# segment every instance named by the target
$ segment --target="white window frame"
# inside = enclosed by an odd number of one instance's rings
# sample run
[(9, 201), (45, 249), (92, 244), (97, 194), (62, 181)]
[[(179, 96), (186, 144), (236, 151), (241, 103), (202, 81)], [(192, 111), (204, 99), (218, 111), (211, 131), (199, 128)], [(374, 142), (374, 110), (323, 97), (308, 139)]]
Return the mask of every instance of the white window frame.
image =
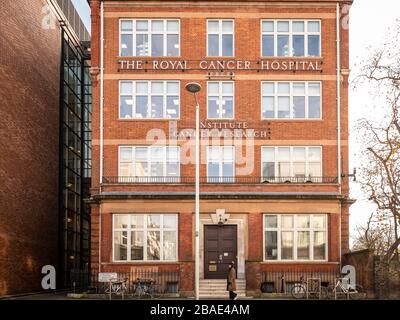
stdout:
[[(178, 262), (179, 230), (179, 219), (178, 214), (174, 213), (130, 213), (128, 214), (113, 214), (112, 225), (112, 261), (115, 262), (127, 263), (132, 262), (146, 262), (150, 263), (171, 262)], [(147, 260), (147, 231), (160, 231), (160, 260)], [(131, 260), (131, 231), (143, 231), (143, 260)], [(114, 233), (120, 231), (127, 231), (127, 260), (119, 260), (115, 259), (115, 244)], [(176, 250), (175, 255), (176, 259), (172, 260), (164, 260), (164, 231), (175, 231)], [(160, 228), (148, 228), (147, 223), (147, 215), (160, 215)], [(127, 228), (115, 228), (115, 221), (117, 216), (128, 216), (128, 224)], [(131, 216), (143, 216), (144, 223), (142, 228), (131, 228)], [(175, 228), (164, 228), (164, 224), (163, 222), (164, 216), (176, 216), (176, 224)]]
[[(213, 120), (230, 119), (234, 119), (235, 117), (235, 82), (233, 81), (207, 81), (207, 119)], [(211, 118), (209, 115), (209, 84), (211, 83), (217, 83), (218, 85), (218, 97), (219, 115), (221, 115), (217, 118)], [(222, 104), (223, 96), (228, 96), (227, 94), (223, 94), (222, 90), (223, 84), (224, 83), (231, 83), (232, 85), (232, 117), (222, 117)]]
[[(329, 244), (329, 218), (328, 214), (321, 213), (309, 214), (292, 214), (270, 213), (264, 213), (263, 216), (263, 258), (264, 262), (270, 263), (301, 262), (313, 262), (317, 263), (322, 262), (328, 262)], [(265, 231), (277, 231), (277, 246), (278, 254), (276, 260), (267, 260), (265, 254)], [(293, 259), (281, 259), (282, 252), (281, 233), (283, 231), (293, 231)], [(308, 231), (310, 235), (309, 250), (309, 259), (297, 259), (298, 253), (298, 231)], [(325, 259), (314, 259), (314, 233), (320, 231), (325, 232)], [(297, 227), (297, 216), (309, 216), (310, 226), (309, 228), (301, 228)], [(293, 228), (281, 228), (281, 220), (282, 216), (293, 216)], [(313, 223), (313, 216), (325, 216), (325, 228), (314, 228)], [(265, 216), (277, 216), (277, 228), (265, 227)]]
[[(310, 19), (306, 20), (302, 19), (262, 19), (260, 22), (260, 57), (276, 57), (280, 58), (289, 57), (296, 57), (298, 58), (303, 57), (318, 58), (322, 57), (322, 23), (321, 19)], [(277, 40), (278, 34), (284, 34), (289, 36), (289, 55), (285, 56), (278, 56), (278, 51)], [(305, 39), (304, 40), (304, 56), (293, 56), (293, 35), (304, 35)], [(274, 35), (274, 56), (263, 56), (263, 42), (262, 40), (264, 35)], [(308, 35), (319, 35), (319, 56), (309, 56), (308, 51)], [(274, 32), (263, 32), (262, 26), (263, 22), (274, 22)], [(277, 29), (278, 22), (289, 22), (289, 32), (278, 32)], [(305, 26), (304, 32), (293, 32), (293, 22), (304, 22)], [(319, 32), (308, 32), (308, 22), (319, 22)]]
[[(135, 19), (121, 18), (119, 21), (119, 57), (145, 57), (152, 56), (152, 35), (151, 26), (152, 21), (163, 21), (163, 32), (158, 32), (157, 34), (163, 34), (163, 51), (164, 51), (162, 56), (153, 56), (154, 57), (180, 57), (181, 39), (181, 28), (180, 19), (149, 19), (145, 18), (141, 19), (139, 18)], [(138, 56), (136, 50), (136, 34), (147, 34), (148, 38), (149, 45), (148, 50), (148, 55)], [(178, 35), (178, 55), (174, 56), (167, 56), (167, 34)], [(132, 55), (128, 56), (122, 56), (121, 37), (122, 34), (132, 34)], [(147, 21), (149, 27), (147, 32), (142, 31), (138, 32), (136, 30), (136, 21)], [(167, 21), (178, 21), (178, 32), (167, 32)], [(133, 31), (122, 31), (122, 21), (131, 21), (133, 25)]]
[[(261, 81), (260, 88), (261, 95), (260, 99), (261, 111), (261, 119), (264, 120), (293, 121), (291, 120), (298, 121), (306, 120), (309, 121), (315, 121), (322, 120), (322, 109), (323, 89), (321, 81)], [(294, 96), (300, 96), (294, 94), (293, 85), (301, 83), (305, 84), (305, 118), (294, 118)], [(278, 97), (287, 96), (278, 93), (278, 87), (279, 83), (289, 83), (289, 118), (278, 118)], [(320, 95), (319, 93), (320, 101), (319, 108), (320, 112), (320, 116), (317, 118), (309, 118), (309, 97), (315, 97), (315, 95), (309, 95), (309, 84), (319, 84), (320, 88)], [(263, 85), (268, 83), (274, 83), (274, 92), (273, 96), (274, 100), (274, 118), (263, 117), (263, 97), (270, 97), (272, 95), (264, 94), (263, 89)]]
[[(234, 19), (207, 19), (206, 24), (206, 56), (209, 57), (235, 57), (235, 23)], [(232, 56), (226, 56), (222, 55), (222, 36), (224, 35), (232, 35)], [(219, 44), (218, 51), (218, 56), (210, 55), (209, 54), (209, 43), (208, 36), (211, 35), (215, 35), (217, 34), (218, 36), (218, 40)], [(219, 29), (218, 33), (210, 33), (209, 30), (209, 26), (208, 28), (209, 21), (217, 21), (219, 26)], [(223, 32), (222, 29), (222, 24), (225, 20), (226, 21), (232, 22), (233, 29), (232, 32)]]
[[(180, 80), (119, 80), (118, 97), (118, 120), (143, 120), (147, 121), (158, 120), (180, 120), (180, 104), (181, 100), (180, 93)], [(137, 94), (136, 89), (136, 82), (146, 82), (148, 87), (147, 97), (148, 101), (148, 110), (147, 114), (149, 114), (151, 110), (151, 106), (150, 102), (152, 96), (163, 96), (163, 117), (159, 117), (155, 118), (149, 117), (144, 118), (136, 117), (136, 99), (137, 95), (144, 95), (142, 94)], [(125, 118), (121, 117), (121, 83), (132, 83), (132, 92), (131, 96), (132, 100), (132, 116), (129, 118)], [(178, 117), (172, 118), (167, 118), (167, 96), (174, 96), (178, 95)], [(163, 82), (163, 94), (151, 94), (151, 85), (156, 82)], [(178, 90), (177, 94), (168, 94), (167, 89), (168, 83), (178, 83)], [(123, 94), (124, 96), (128, 96), (128, 94)]]
[[(234, 183), (235, 181), (236, 172), (235, 167), (235, 147), (233, 146), (207, 146), (207, 182), (210, 183)], [(212, 176), (212, 177), (209, 176), (209, 166), (211, 150), (213, 148), (219, 148), (218, 171), (219, 175), (216, 177)], [(233, 173), (232, 177), (224, 177), (222, 174), (223, 163), (231, 163), (229, 160), (229, 162), (224, 160), (224, 155), (223, 157), (224, 152), (224, 148), (230, 148), (232, 151), (232, 159)], [(216, 178), (218, 178), (218, 181), (213, 180)], [(213, 178), (210, 180), (208, 178)], [(227, 179), (227, 181), (224, 180)]]
[[(264, 149), (269, 148), (274, 148), (274, 168), (275, 172), (278, 172), (277, 168), (278, 164), (277, 158), (278, 152), (278, 148), (290, 148), (290, 159), (285, 162), (290, 162), (290, 177), (296, 178), (294, 176), (293, 164), (299, 161), (294, 161), (293, 152), (293, 148), (305, 148), (305, 173), (304, 184), (308, 180), (309, 174), (309, 163), (316, 163), (316, 161), (309, 161), (309, 148), (320, 148), (320, 166), (321, 170), (318, 178), (323, 178), (323, 150), (322, 146), (286, 146), (280, 145), (282, 146), (261, 146), (261, 178), (262, 182), (268, 181), (267, 177), (264, 178), (263, 173), (263, 164), (266, 162), (264, 158)], [(282, 178), (276, 175), (273, 180), (281, 179)]]
[[(177, 161), (178, 165), (178, 174), (175, 176), (170, 176), (171, 180), (175, 183), (180, 183), (180, 167), (181, 163), (180, 158), (180, 146), (164, 146), (154, 145), (150, 146), (146, 145), (134, 145), (136, 146), (128, 145), (120, 145), (118, 149), (118, 179), (120, 183), (125, 183), (127, 178), (129, 182), (137, 180), (138, 182), (143, 181), (144, 178), (148, 178), (150, 182), (158, 183), (165, 182), (163, 178), (166, 178), (168, 183), (169, 176), (166, 175), (167, 171), (167, 163), (173, 161), (168, 161), (168, 148), (177, 148), (178, 157)], [(160, 161), (151, 161), (151, 148), (163, 148), (163, 171), (164, 175), (160, 178), (159, 182), (156, 178), (156, 176), (151, 176), (151, 163)], [(146, 162), (148, 166), (148, 170), (149, 174), (146, 176), (137, 176), (135, 171), (136, 153), (136, 148), (147, 148), (147, 155)], [(121, 163), (131, 163), (133, 175), (128, 177), (126, 176), (121, 176)], [(132, 161), (126, 161), (121, 162), (121, 148), (131, 148), (131, 157)]]

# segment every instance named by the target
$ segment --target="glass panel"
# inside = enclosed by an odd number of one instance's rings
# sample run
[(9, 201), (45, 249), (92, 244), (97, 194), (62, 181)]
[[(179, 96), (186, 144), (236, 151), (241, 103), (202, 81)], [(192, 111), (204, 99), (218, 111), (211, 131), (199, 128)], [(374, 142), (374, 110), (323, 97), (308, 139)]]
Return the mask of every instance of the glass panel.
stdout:
[(132, 231), (131, 234), (131, 260), (143, 260), (144, 258), (144, 236), (143, 231)]
[(127, 231), (114, 231), (114, 260), (127, 260)]
[(136, 93), (139, 94), (147, 94), (148, 92), (148, 83), (146, 82), (136, 82)]
[(128, 82), (124, 81), (125, 82), (120, 82), (120, 94), (132, 94), (133, 86), (132, 82)]
[(168, 147), (167, 150), (167, 160), (170, 161), (178, 161), (179, 157), (179, 148), (177, 147)]
[(309, 175), (312, 177), (321, 177), (321, 164), (319, 163), (309, 163)]
[(167, 111), (166, 109), (167, 114), (167, 118), (179, 118), (179, 97), (177, 96), (167, 96)]
[(154, 94), (163, 94), (164, 89), (163, 82), (152, 82), (151, 85), (151, 93)]
[(137, 162), (139, 161), (135, 162), (135, 176), (140, 177), (147, 177), (149, 175), (148, 168), (148, 163), (146, 162)]
[(152, 51), (151, 55), (154, 56), (163, 56), (163, 35), (155, 34), (153, 34), (151, 39), (152, 43)]
[(277, 231), (265, 231), (265, 259), (268, 260), (277, 260), (278, 256), (277, 243)]
[(320, 94), (320, 83), (309, 83), (308, 86), (309, 91), (309, 95), (315, 95), (319, 96)]
[(233, 56), (233, 35), (222, 35), (222, 56)]
[(288, 147), (279, 147), (278, 150), (278, 157), (277, 155), (278, 160), (283, 161), (290, 161), (290, 148)]
[(219, 39), (218, 35), (208, 35), (208, 56), (218, 56), (219, 54)]
[(138, 160), (142, 160), (147, 161), (148, 148), (146, 147), (136, 147), (135, 150), (135, 159)]
[(262, 98), (263, 108), (263, 115), (262, 113), (263, 118), (273, 118), (275, 117), (274, 104), (274, 97), (264, 97)]
[(121, 31), (133, 31), (133, 24), (132, 20), (122, 20), (121, 23)]
[(290, 232), (285, 231), (281, 233), (281, 259), (284, 260), (292, 260), (293, 258), (293, 232), (290, 231)]
[(278, 21), (278, 25), (277, 28), (278, 32), (289, 32), (289, 22), (287, 21)]
[(275, 215), (265, 215), (265, 228), (277, 228), (278, 224), (277, 216)]
[(124, 228), (128, 228), (129, 222), (129, 215), (118, 215), (114, 216), (114, 227), (115, 229)]
[(148, 231), (147, 234), (147, 260), (160, 260), (160, 231)]
[(160, 228), (160, 215), (149, 214), (148, 216), (147, 214), (147, 227), (150, 228)]
[(309, 97), (309, 102), (308, 117), (311, 118), (319, 118), (321, 117), (320, 102), (320, 97)]
[(120, 99), (120, 118), (124, 119), (133, 117), (132, 116), (133, 110), (132, 101), (132, 97), (130, 96), (121, 96)]
[(297, 217), (297, 228), (309, 228), (310, 226), (310, 220), (308, 215), (300, 215), (298, 216)]
[(219, 93), (219, 84), (215, 82), (209, 82), (208, 85), (208, 95), (218, 95)]
[(272, 35), (263, 35), (262, 38), (262, 55), (265, 56), (274, 56), (274, 36)]
[(305, 148), (303, 147), (294, 147), (293, 150), (293, 160), (296, 161), (305, 161), (306, 157), (305, 156)]
[(262, 31), (265, 32), (274, 32), (274, 21), (266, 21), (262, 22)]
[(120, 148), (120, 161), (131, 161), (132, 159), (132, 149), (129, 147), (122, 147), (124, 148)]
[(169, 34), (168, 36), (167, 34), (167, 56), (178, 56), (179, 54), (179, 36), (177, 35), (173, 35)]
[(144, 224), (144, 216), (142, 215), (131, 215), (131, 219), (130, 224), (131, 222), (131, 228), (143, 228)]
[(289, 95), (290, 91), (290, 83), (285, 82), (283, 83), (278, 83), (278, 94), (285, 94)]
[(308, 150), (308, 157), (309, 161), (321, 161), (321, 148), (319, 147), (309, 147)]
[(208, 21), (208, 32), (211, 33), (218, 33), (219, 31), (219, 21)]
[[(303, 162), (297, 162), (293, 163), (293, 173), (294, 177), (300, 178), (305, 177), (306, 170), (305, 167), (305, 163)], [(299, 179), (299, 183), (300, 182), (304, 179)]]
[(292, 28), (293, 32), (304, 32), (304, 21), (293, 21)]
[(148, 97), (146, 96), (136, 96), (136, 110), (135, 117), (138, 118), (147, 118), (148, 116)]
[[(233, 163), (223, 163), (222, 168), (222, 176), (225, 177), (230, 177), (230, 178), (234, 176), (234, 169)], [(232, 182), (234, 180), (230, 179), (229, 178), (228, 182)]]
[(221, 117), (224, 118), (233, 118), (233, 98), (231, 97), (222, 97), (221, 104), (222, 102), (222, 113)]
[(282, 215), (281, 218), (281, 228), (293, 228), (293, 216), (291, 215)]
[(161, 162), (152, 162), (151, 165), (151, 170), (150, 175), (153, 177), (160, 177), (164, 176), (163, 165), (163, 163)]
[(121, 56), (132, 56), (133, 54), (133, 40), (132, 35), (128, 34), (121, 34)]
[(278, 118), (289, 118), (290, 116), (290, 98), (288, 97), (278, 97)]
[[(119, 172), (121, 173), (119, 173), (121, 177), (127, 177), (132, 176), (132, 165), (129, 163), (120, 163)], [(121, 179), (121, 181), (122, 183), (124, 179)]]
[(263, 155), (263, 161), (266, 162), (274, 162), (275, 160), (275, 149), (273, 147), (267, 148), (269, 147), (262, 149)]
[(314, 228), (325, 228), (326, 226), (326, 216), (324, 215), (314, 215), (313, 217), (312, 215), (313, 227)]
[(274, 95), (274, 83), (262, 83), (262, 94), (265, 95)]
[(147, 32), (148, 30), (148, 21), (146, 20), (137, 20), (136, 23), (136, 31), (139, 32)]
[(301, 57), (305, 55), (305, 40), (303, 35), (293, 35), (293, 56), (301, 56)]
[(218, 161), (220, 160), (220, 156), (221, 148), (219, 147), (212, 147), (208, 148), (208, 160), (213, 161), (219, 162)]
[(177, 217), (174, 215), (164, 215), (163, 218), (163, 224), (164, 228), (175, 229), (176, 229), (177, 225)]
[(224, 95), (233, 94), (233, 83), (225, 82), (223, 82), (222, 85), (222, 94)]
[(233, 32), (233, 21), (222, 21), (222, 32)]
[(174, 231), (164, 231), (163, 236), (164, 236), (163, 240), (164, 250), (163, 255), (164, 253), (164, 260), (176, 260), (176, 250), (177, 246), (176, 239), (176, 232)]
[(171, 163), (167, 163), (166, 168), (167, 172), (166, 173), (167, 176), (179, 176), (179, 164), (177, 163), (169, 162)]
[(320, 32), (320, 22), (318, 21), (309, 21), (308, 24), (308, 32)]
[(296, 95), (305, 95), (305, 83), (303, 82), (294, 82), (293, 85), (293, 94)]
[(170, 32), (174, 32), (178, 33), (179, 31), (179, 22), (174, 20), (168, 20), (167, 23), (167, 31)]
[(264, 162), (263, 165), (263, 177), (265, 178), (269, 178), (273, 179), (275, 176), (275, 166), (274, 162)]
[(278, 35), (277, 54), (279, 56), (289, 56), (289, 36), (283, 35)]
[(219, 163), (213, 162), (209, 162), (208, 165), (208, 178), (212, 178), (207, 181), (217, 181), (213, 179), (219, 176)]
[(218, 97), (212, 97), (212, 96), (208, 98), (208, 117), (211, 118), (218, 118), (219, 116), (219, 106), (218, 101), (219, 101)]
[(167, 82), (167, 93), (170, 94), (175, 94), (175, 95), (179, 94), (179, 83), (177, 82)]
[(313, 247), (314, 260), (323, 260), (325, 259), (326, 243), (325, 237), (326, 233), (323, 231), (315, 231), (314, 234), (314, 249)]
[(293, 118), (305, 118), (305, 97), (303, 96), (299, 97), (297, 96), (293, 97)]
[(163, 32), (164, 30), (164, 21), (162, 20), (154, 20), (150, 23), (152, 23), (152, 32)]
[(308, 56), (320, 56), (320, 51), (319, 49), (320, 45), (320, 36), (318, 35), (309, 35), (308, 38)]
[(223, 147), (222, 152), (223, 150), (223, 154), (222, 154), (224, 162), (225, 161), (233, 161), (234, 157), (234, 148), (228, 147)]
[(163, 97), (161, 96), (152, 96), (151, 99), (151, 118), (163, 118)]
[(310, 239), (310, 233), (307, 231), (299, 231), (298, 234), (297, 256), (298, 259), (305, 260), (309, 259)]
[(137, 34), (136, 37), (136, 55), (139, 56), (148, 56), (149, 54), (149, 46), (148, 35)]

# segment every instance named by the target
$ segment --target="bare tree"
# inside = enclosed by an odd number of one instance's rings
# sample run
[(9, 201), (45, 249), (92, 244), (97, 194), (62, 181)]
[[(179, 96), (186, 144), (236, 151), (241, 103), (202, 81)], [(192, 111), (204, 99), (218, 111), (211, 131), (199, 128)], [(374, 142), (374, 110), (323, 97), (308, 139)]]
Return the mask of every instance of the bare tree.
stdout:
[[(364, 62), (360, 73), (355, 82), (356, 86), (361, 81), (374, 88), (376, 94), (386, 98), (380, 107), (381, 116), (372, 115), (369, 119), (364, 118), (360, 120), (358, 125), (359, 133), (359, 138), (364, 147), (361, 155), (363, 162), (359, 179), (363, 191), (377, 207), (374, 219), (386, 224), (373, 224), (371, 218), (365, 230), (365, 238), (367, 243), (380, 236), (375, 233), (386, 233), (388, 223), (393, 227), (393, 237), (391, 245), (385, 248), (384, 257), (390, 261), (394, 256), (399, 257), (400, 235), (399, 231), (400, 217), (400, 123), (399, 119), (400, 105), (400, 49), (399, 45), (400, 35), (400, 20), (394, 29), (391, 33), (391, 39), (381, 47), (374, 50), (371, 58)], [(373, 225), (375, 232), (371, 234)]]

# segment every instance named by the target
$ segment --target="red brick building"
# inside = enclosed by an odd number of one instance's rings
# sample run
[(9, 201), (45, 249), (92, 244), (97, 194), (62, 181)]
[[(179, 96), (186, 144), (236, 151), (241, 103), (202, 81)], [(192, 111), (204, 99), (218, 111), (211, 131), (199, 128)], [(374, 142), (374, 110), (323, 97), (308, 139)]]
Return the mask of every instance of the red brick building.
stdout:
[(202, 87), (199, 96), (201, 131), (200, 277), (203, 284), (211, 284), (207, 279), (225, 279), (228, 262), (235, 260), (239, 282), (249, 294), (258, 294), (268, 273), (294, 271), (335, 272), (340, 265), (342, 255), (348, 251), (349, 192), (348, 175), (348, 41), (347, 14), (351, 1), (169, 1), (93, 1), (91, 2), (92, 16), (93, 130), (92, 227), (92, 266), (101, 271), (128, 272), (140, 269), (175, 271), (180, 274), (179, 291), (183, 294), (193, 293), (194, 265), (194, 154), (195, 100), (184, 88), (188, 82), (198, 82)]

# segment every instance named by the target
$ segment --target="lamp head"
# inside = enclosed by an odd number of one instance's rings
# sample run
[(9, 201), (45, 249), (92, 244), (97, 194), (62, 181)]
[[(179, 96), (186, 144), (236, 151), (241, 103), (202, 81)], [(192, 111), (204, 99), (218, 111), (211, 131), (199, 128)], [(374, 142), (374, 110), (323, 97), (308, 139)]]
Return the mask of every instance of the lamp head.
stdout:
[(185, 88), (188, 92), (196, 94), (194, 93), (196, 93), (200, 91), (202, 87), (201, 86), (200, 84), (193, 82), (186, 84)]

